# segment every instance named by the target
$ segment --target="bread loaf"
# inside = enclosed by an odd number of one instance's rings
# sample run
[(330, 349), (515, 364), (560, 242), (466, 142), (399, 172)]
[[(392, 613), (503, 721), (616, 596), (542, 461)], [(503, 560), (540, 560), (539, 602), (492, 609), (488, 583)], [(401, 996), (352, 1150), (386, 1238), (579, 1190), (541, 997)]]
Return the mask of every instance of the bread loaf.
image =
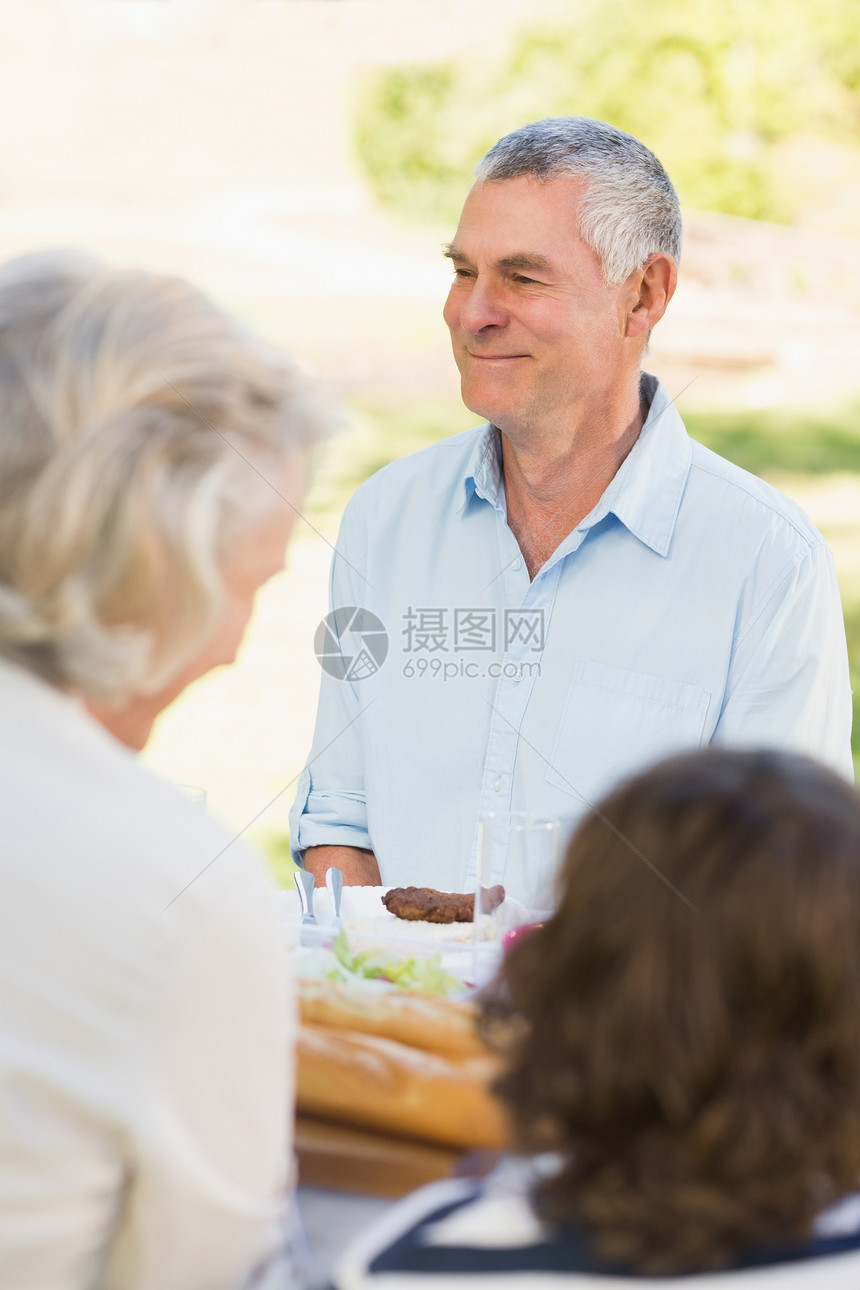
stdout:
[(299, 979), (299, 993), (302, 1022), (312, 1025), (339, 1028), (388, 1037), (413, 1047), (454, 1057), (483, 1056), (487, 1051), (475, 1032), (475, 1008), (471, 1003), (450, 1001), (412, 990), (406, 991), (393, 987), (376, 991), (349, 982), (343, 983), (316, 978)]
[(302, 1112), (342, 1122), (464, 1148), (503, 1149), (508, 1139), (503, 1112), (487, 1089), (495, 1071), (494, 1060), (486, 1056), (455, 1060), (407, 1046), (396, 1041), (354, 1031), (302, 1025), (297, 1044), (297, 1108)]

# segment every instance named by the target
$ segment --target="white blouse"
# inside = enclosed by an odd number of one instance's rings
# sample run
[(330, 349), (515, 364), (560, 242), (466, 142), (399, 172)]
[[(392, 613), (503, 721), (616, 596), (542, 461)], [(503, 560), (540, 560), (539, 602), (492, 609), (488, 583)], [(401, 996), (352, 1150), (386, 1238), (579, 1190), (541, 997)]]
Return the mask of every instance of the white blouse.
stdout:
[(257, 1290), (289, 1284), (284, 1232), (291, 1161), (294, 1007), (271, 889), (259, 860), (199, 808), (150, 774), (77, 704), (19, 668), (0, 663), (0, 1285), (21, 1290), (67, 1290), (97, 1286), (110, 1290), (233, 1290), (252, 1283)]

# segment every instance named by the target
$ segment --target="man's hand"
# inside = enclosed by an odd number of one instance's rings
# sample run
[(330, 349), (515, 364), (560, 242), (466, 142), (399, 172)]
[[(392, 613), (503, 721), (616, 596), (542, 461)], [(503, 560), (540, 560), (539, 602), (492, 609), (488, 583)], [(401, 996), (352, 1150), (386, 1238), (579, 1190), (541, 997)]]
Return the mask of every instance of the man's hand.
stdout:
[(372, 851), (346, 846), (317, 846), (306, 850), (304, 854), (304, 868), (314, 874), (316, 886), (325, 886), (325, 872), (334, 866), (342, 871), (344, 885), (367, 886), (382, 886), (381, 879), (376, 859)]

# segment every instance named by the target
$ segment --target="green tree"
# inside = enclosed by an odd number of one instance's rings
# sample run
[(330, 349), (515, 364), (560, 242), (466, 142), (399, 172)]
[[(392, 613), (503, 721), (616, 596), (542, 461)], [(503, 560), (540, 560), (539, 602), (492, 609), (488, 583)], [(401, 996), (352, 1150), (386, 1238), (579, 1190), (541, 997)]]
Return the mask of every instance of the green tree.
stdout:
[(605, 119), (647, 141), (665, 164), (685, 205), (745, 216), (789, 221), (806, 196), (779, 176), (778, 145), (794, 136), (860, 144), (860, 42), (856, 40), (857, 0), (834, 0), (826, 7), (810, 6), (807, 0), (732, 0), (718, 8), (709, 0), (604, 0), (581, 7), (575, 20), (561, 28), (523, 30), (500, 60), (471, 57), (458, 62), (390, 70), (365, 87), (357, 118), (357, 151), (381, 199), (417, 217), (455, 218), (475, 162), (498, 137), (528, 120), (576, 113)]

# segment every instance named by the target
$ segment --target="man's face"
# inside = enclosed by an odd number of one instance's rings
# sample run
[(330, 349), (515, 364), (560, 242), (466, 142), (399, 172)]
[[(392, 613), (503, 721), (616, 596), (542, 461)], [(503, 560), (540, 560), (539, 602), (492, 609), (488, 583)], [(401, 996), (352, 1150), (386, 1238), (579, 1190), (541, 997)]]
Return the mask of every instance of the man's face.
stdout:
[(577, 234), (577, 206), (585, 186), (582, 180), (567, 176), (545, 182), (526, 177), (476, 184), (469, 193), (450, 252), (455, 276), (443, 311), (461, 378), (462, 398), (467, 407), (509, 434), (552, 431), (570, 421), (571, 415), (619, 381), (631, 356), (624, 340), (630, 291), (604, 283), (598, 256)]

